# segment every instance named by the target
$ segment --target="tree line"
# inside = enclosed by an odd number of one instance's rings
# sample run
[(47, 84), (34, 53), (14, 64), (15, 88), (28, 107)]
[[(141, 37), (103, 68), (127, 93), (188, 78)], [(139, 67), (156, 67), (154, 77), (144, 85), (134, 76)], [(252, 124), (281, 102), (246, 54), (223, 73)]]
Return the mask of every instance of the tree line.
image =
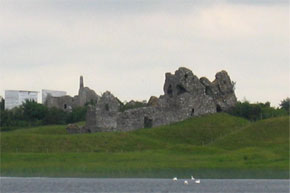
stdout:
[(263, 103), (259, 102), (255, 103), (251, 103), (246, 100), (242, 102), (239, 100), (235, 107), (231, 108), (228, 112), (229, 114), (245, 118), (251, 121), (255, 121), (268, 118), (282, 116), (289, 115), (290, 109), (289, 110), (290, 102), (290, 98), (285, 98), (287, 99), (282, 100), (278, 108), (272, 107), (270, 106), (270, 102)]
[[(10, 130), (14, 128), (23, 127), (27, 127), (40, 125), (59, 124), (64, 124), (73, 123), (81, 121), (85, 121), (86, 114), (87, 110), (87, 106), (74, 108), (71, 112), (67, 112), (63, 110), (55, 108), (49, 108), (42, 104), (40, 104), (34, 101), (28, 101), (24, 102), (21, 106), (13, 108), (12, 110), (4, 110), (4, 99), (1, 99), (0, 104), (0, 124), (1, 130)], [(229, 114), (245, 118), (251, 121), (255, 121), (268, 118), (280, 116), (289, 115), (290, 109), (290, 98), (285, 98), (287, 99), (282, 100), (278, 108), (272, 107), (270, 106), (270, 102), (262, 103), (251, 103), (248, 101), (238, 102), (236, 106), (228, 111)], [(145, 105), (140, 103), (131, 103), (124, 107), (129, 108), (135, 108)]]
[(55, 108), (49, 108), (42, 104), (36, 103), (38, 102), (26, 100), (21, 106), (14, 108), (10, 110), (4, 110), (4, 99), (0, 103), (0, 122), (1, 130), (8, 130), (19, 127), (25, 127), (41, 125), (60, 124), (64, 124), (73, 123), (86, 120), (85, 119), (87, 108), (87, 106), (74, 108), (71, 112), (67, 112), (63, 110)]

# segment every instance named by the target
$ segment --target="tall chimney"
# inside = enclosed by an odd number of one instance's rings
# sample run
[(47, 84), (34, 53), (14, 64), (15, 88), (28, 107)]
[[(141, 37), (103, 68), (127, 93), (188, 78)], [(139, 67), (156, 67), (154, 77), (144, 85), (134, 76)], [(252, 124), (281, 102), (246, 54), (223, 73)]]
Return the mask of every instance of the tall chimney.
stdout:
[(80, 76), (80, 89), (84, 88), (83, 77), (84, 76)]

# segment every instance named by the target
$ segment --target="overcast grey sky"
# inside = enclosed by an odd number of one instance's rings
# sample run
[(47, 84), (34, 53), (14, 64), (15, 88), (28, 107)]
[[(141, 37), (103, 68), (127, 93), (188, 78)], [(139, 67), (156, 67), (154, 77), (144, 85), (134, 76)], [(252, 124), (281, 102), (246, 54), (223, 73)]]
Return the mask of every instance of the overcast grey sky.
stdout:
[(166, 72), (174, 72), (179, 66), (184, 66), (190, 69), (199, 77), (205, 76), (214, 81), (215, 72), (227, 70), (232, 80), (236, 82), (236, 94), (239, 100), (247, 99), (253, 102), (259, 101), (263, 102), (270, 101), (272, 105), (277, 106), (283, 98), (289, 97), (289, 50), (289, 2), (285, 0), (203, 0), (181, 1), (123, 0), (66, 0), (0, 0), (0, 95), (4, 96), (4, 89), (13, 89), (32, 90), (51, 89), (67, 91), (71, 95), (77, 95), (80, 75), (84, 76), (85, 85), (93, 89), (99, 94), (108, 90), (122, 100), (148, 100), (151, 95), (157, 96), (161, 95)]

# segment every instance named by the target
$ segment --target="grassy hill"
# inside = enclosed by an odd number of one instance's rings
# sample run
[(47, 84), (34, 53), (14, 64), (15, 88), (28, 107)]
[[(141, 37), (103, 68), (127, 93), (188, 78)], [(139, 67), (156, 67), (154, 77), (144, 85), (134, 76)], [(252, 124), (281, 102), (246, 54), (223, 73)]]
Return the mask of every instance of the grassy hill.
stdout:
[(71, 135), (66, 133), (64, 125), (46, 126), (15, 130), (1, 133), (1, 176), (51, 176), (106, 177), (171, 177), (176, 174), (180, 177), (187, 176), (193, 173), (204, 178), (289, 178), (289, 117), (280, 117), (251, 123), (244, 119), (221, 113), (211, 115), (191, 118), (185, 121), (166, 126), (127, 132), (80, 134)]

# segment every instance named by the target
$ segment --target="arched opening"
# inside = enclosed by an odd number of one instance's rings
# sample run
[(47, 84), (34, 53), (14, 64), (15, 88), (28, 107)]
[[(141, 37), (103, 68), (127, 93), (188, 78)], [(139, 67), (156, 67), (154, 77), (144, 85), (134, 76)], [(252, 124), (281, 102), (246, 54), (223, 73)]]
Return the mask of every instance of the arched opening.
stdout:
[(109, 108), (109, 104), (105, 104), (105, 110), (107, 111), (111, 110)]
[(153, 120), (149, 118), (146, 116), (144, 118), (144, 128), (152, 128), (153, 124)]
[(64, 109), (67, 109), (67, 104), (64, 104)]
[(188, 77), (188, 74), (185, 74), (184, 77), (185, 81)]
[(169, 85), (167, 89), (167, 94), (171, 97), (173, 94), (172, 85)]
[(191, 116), (194, 116), (194, 107), (191, 111)]
[(221, 106), (220, 105), (216, 105), (216, 110), (217, 112), (221, 112), (222, 110)]

